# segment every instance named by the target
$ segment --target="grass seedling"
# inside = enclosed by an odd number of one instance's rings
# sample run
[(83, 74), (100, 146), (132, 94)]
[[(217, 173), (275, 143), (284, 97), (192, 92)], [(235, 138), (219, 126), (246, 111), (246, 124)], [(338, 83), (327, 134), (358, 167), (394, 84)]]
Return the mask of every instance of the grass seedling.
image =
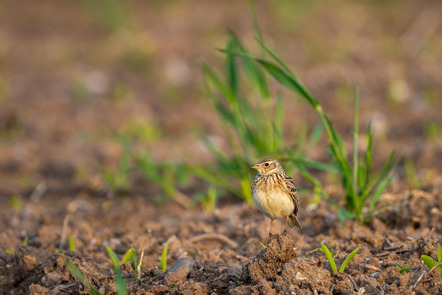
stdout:
[(161, 270), (162, 272), (166, 272), (167, 268), (167, 258), (168, 248), (170, 241), (169, 239), (165, 244), (162, 252), (161, 259), (161, 265), (160, 263)]
[(144, 254), (144, 249), (141, 255), (140, 262), (138, 263), (137, 261), (136, 252), (134, 248), (133, 247), (127, 251), (123, 257), (121, 261), (121, 265), (127, 262), (131, 261), (133, 265), (135, 274), (136, 280), (139, 280), (141, 274), (141, 270), (142, 262)]
[(211, 185), (207, 190), (199, 192), (194, 196), (193, 201), (196, 203), (200, 202), (209, 213), (213, 213), (216, 207), (217, 202), (219, 194), (217, 189), (215, 186)]
[(121, 268), (121, 264), (118, 257), (114, 251), (108, 246), (106, 245), (105, 247), (110, 257), (114, 267), (116, 274), (116, 280), (115, 278), (117, 289), (117, 294), (120, 295), (126, 295), (127, 293), (125, 280), (124, 280)]
[(153, 160), (151, 156), (147, 153), (143, 153), (136, 156), (136, 162), (138, 167), (141, 171), (145, 179), (155, 184), (162, 189), (162, 197), (157, 201), (161, 202), (168, 198), (179, 201), (183, 198), (182, 193), (176, 188), (177, 180), (182, 172), (182, 168), (180, 165), (172, 163), (158, 163)]
[(261, 242), (260, 241), (260, 246), (264, 249), (268, 248), (267, 247), (266, 245)]
[(149, 154), (145, 153), (136, 157), (137, 164), (145, 179), (155, 184), (161, 188), (162, 192), (161, 197), (157, 199), (157, 203), (162, 203), (167, 199), (171, 199), (182, 205), (182, 206), (187, 208), (191, 206), (191, 201), (189, 197), (181, 192), (177, 187), (179, 185), (185, 185), (188, 181), (187, 168), (183, 165), (179, 163), (166, 163), (168, 162), (158, 163), (154, 161)]
[(249, 56), (248, 51), (232, 32), (226, 44), (225, 67), (223, 73), (219, 74), (207, 64), (201, 60), (200, 64), (203, 72), (206, 93), (216, 110), (219, 117), (223, 123), (224, 131), (227, 142), (227, 149), (222, 149), (213, 142), (207, 139), (203, 139), (204, 144), (216, 158), (218, 164), (207, 167), (191, 167), (192, 172), (200, 178), (222, 189), (240, 197), (248, 203), (252, 203), (251, 191), (252, 173), (249, 166), (260, 158), (266, 156), (271, 156), (283, 160), (290, 160), (288, 164), (298, 166), (315, 165), (315, 163), (306, 159), (307, 150), (317, 143), (322, 131), (321, 127), (317, 128), (310, 137), (301, 132), (296, 141), (298, 145), (290, 146), (283, 140), (284, 100), (282, 94), (272, 95), (269, 89), (268, 79), (264, 70), (251, 58), (238, 59), (234, 52), (238, 52), (243, 56)]
[(12, 208), (15, 212), (18, 212), (20, 209), (22, 204), (21, 199), (21, 197), (17, 195), (13, 195), (9, 200), (9, 203)]
[(359, 247), (353, 250), (346, 258), (341, 265), (338, 272), (337, 266), (334, 260), (334, 257), (331, 251), (327, 248), (325, 244), (321, 243), (321, 247), (319, 250), (323, 252), (325, 255), (332, 269), (333, 274), (342, 273), (344, 273), (345, 269), (348, 264), (354, 257), (360, 249)]
[[(370, 219), (373, 214), (376, 205), (382, 193), (385, 189), (392, 177), (392, 174), (397, 162), (395, 159), (395, 150), (390, 154), (381, 172), (377, 175), (372, 175), (371, 170), (373, 143), (373, 135), (370, 123), (368, 127), (368, 142), (365, 154), (361, 160), (358, 153), (359, 121), (358, 111), (359, 107), (359, 96), (357, 90), (354, 98), (355, 104), (354, 118), (353, 151), (352, 160), (349, 159), (342, 138), (333, 126), (329, 118), (323, 109), (320, 103), (299, 80), (282, 60), (278, 56), (265, 46), (261, 39), (257, 39), (258, 44), (270, 57), (272, 61), (270, 61), (252, 56), (245, 51), (227, 47), (221, 51), (228, 56), (235, 55), (241, 58), (245, 62), (251, 63), (252, 61), (284, 87), (297, 94), (314, 108), (318, 115), (322, 123), (330, 141), (329, 152), (334, 169), (341, 176), (343, 189), (345, 190), (345, 206), (337, 211), (341, 220), (348, 218), (356, 218), (362, 223)], [(314, 179), (309, 174), (304, 165), (297, 165), (301, 172), (315, 187), (321, 195), (330, 202), (330, 200), (318, 182)], [(339, 208), (336, 204), (334, 208)]]
[(407, 266), (402, 266), (398, 264), (396, 266), (400, 268), (400, 274), (403, 274), (404, 272), (409, 273), (411, 270), (411, 268)]
[(426, 255), (422, 255), (421, 257), (424, 262), (426, 265), (430, 270), (431, 271), (436, 268), (439, 270), (440, 276), (441, 278), (442, 276), (442, 248), (438, 248), (437, 253), (437, 263), (435, 260), (430, 257)]
[(68, 237), (69, 245), (69, 250), (73, 252), (77, 251), (76, 250), (76, 248), (75, 243), (73, 238), (69, 233)]
[(421, 171), (418, 172), (413, 161), (409, 159), (406, 159), (404, 163), (404, 167), (408, 185), (410, 189), (416, 189), (420, 188), (424, 185), (430, 180), (433, 175), (433, 174), (431, 170), (427, 170)]
[(72, 263), (66, 259), (65, 264), (69, 270), (76, 278), (80, 280), (80, 281), (88, 290), (90, 294), (95, 295), (100, 295), (100, 294), (91, 284), (80, 269)]
[(132, 154), (132, 147), (131, 143), (129, 139), (125, 137), (121, 137), (120, 142), (123, 147), (123, 152), (118, 162), (116, 170), (108, 170), (103, 173), (104, 178), (108, 183), (113, 192), (115, 193), (128, 190), (132, 186), (128, 176), (131, 170)]
[(130, 261), (131, 261), (133, 256), (134, 256), (135, 252), (134, 248), (133, 247), (127, 251), (123, 257), (120, 263), (120, 265), (121, 265)]
[(25, 237), (22, 243), (23, 246), (27, 246), (28, 242), (28, 237)]

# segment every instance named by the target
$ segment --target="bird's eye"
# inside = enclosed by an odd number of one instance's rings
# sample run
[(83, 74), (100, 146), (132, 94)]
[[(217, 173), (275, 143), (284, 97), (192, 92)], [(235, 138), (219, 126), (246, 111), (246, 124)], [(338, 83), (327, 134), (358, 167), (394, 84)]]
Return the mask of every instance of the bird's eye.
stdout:
[(269, 163), (265, 163), (265, 166), (268, 167), (269, 165)]

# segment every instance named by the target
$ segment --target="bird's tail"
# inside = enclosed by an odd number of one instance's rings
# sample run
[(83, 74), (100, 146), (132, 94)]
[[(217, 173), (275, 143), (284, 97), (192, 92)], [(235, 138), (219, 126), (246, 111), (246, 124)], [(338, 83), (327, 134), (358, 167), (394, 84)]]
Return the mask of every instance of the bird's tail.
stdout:
[(297, 216), (293, 214), (288, 217), (288, 226), (289, 224), (290, 228), (294, 228), (296, 226), (301, 229), (302, 229), (302, 226), (297, 218)]

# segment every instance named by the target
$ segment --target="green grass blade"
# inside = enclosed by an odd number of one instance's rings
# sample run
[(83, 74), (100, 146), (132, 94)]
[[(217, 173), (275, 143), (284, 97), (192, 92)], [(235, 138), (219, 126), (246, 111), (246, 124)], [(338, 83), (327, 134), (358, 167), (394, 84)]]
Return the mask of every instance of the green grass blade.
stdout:
[(353, 143), (353, 169), (352, 182), (353, 192), (355, 195), (358, 194), (358, 150), (359, 122), (359, 93), (357, 89), (356, 90), (355, 96), (354, 117), (354, 122)]
[(282, 136), (282, 130), (277, 128), (276, 123), (273, 123), (273, 130), (274, 138), (276, 145), (275, 149), (278, 150), (283, 149), (285, 146), (285, 142)]
[(224, 84), (219, 76), (213, 72), (213, 70), (209, 68), (205, 62), (201, 61), (200, 65), (202, 68), (205, 79), (206, 78), (214, 85), (215, 85), (217, 89), (221, 91), (221, 92), (231, 105), (236, 105), (236, 98), (234, 93), (228, 86)]
[(386, 174), (390, 172), (390, 174), (391, 174), (397, 164), (396, 160), (394, 164), (393, 161), (395, 157), (395, 151), (391, 152), (393, 153), (390, 153), (389, 157), (384, 165), (382, 172), (379, 175), (376, 179), (370, 186), (370, 187), (364, 190), (364, 194), (362, 195), (363, 203), (366, 203), (367, 199), (376, 191), (382, 181), (386, 176)]
[(284, 112), (284, 99), (282, 91), (277, 93), (275, 110), (274, 119), (275, 124), (277, 131), (278, 129), (280, 133), (283, 134), (283, 130)]
[(393, 151), (390, 155), (379, 177), (377, 182), (375, 182), (374, 187), (373, 185), (374, 191), (373, 196), (370, 202), (370, 207), (369, 211), (372, 211), (380, 196), (390, 181), (392, 176), (392, 174), (398, 162), (394, 163), (393, 163), (395, 156), (395, 151)]
[(228, 160), (228, 156), (210, 140), (206, 138), (204, 138), (202, 139), (204, 144), (217, 158), (218, 159), (224, 162)]
[(70, 272), (81, 281), (82, 284), (89, 290), (90, 294), (95, 295), (100, 295), (100, 294), (95, 288), (94, 289), (90, 283), (79, 268), (77, 268), (74, 264), (67, 260), (66, 259), (65, 263)]
[(69, 246), (69, 250), (75, 252), (76, 250), (75, 243), (73, 237), (70, 235), (68, 235)]
[(321, 243), (321, 248), (327, 259), (328, 260), (333, 272), (333, 274), (336, 274), (337, 272), (337, 268), (336, 264), (333, 259), (333, 257), (331, 253), (327, 247), (326, 248), (325, 244)]
[(270, 95), (267, 80), (264, 73), (260, 67), (258, 67), (253, 57), (249, 54), (245, 48), (237, 38), (238, 45), (241, 55), (245, 73), (252, 84), (258, 91), (261, 97), (268, 101), (270, 99)]
[(134, 253), (134, 249), (132, 248), (128, 250), (123, 257), (120, 263), (123, 264), (128, 262), (131, 261), (132, 258)]
[(139, 275), (138, 274), (138, 263), (135, 250), (132, 245), (131, 251), (132, 249), (131, 253), (132, 255), (131, 259), (133, 264), (135, 275), (136, 280), (138, 280)]
[(318, 170), (331, 172), (336, 173), (340, 173), (340, 172), (335, 166), (329, 165), (324, 163), (306, 159), (305, 158), (295, 157), (290, 157), (288, 158), (284, 158), (281, 160), (286, 161), (291, 161), (295, 163), (303, 165), (303, 166)]
[(366, 177), (365, 162), (359, 162), (358, 173), (357, 178), (358, 176), (358, 184), (360, 189), (359, 191), (359, 195), (363, 195), (365, 188), (365, 181)]
[(194, 166), (190, 167), (189, 166), (189, 171), (198, 177), (202, 179), (217, 185), (221, 187), (223, 187), (229, 190), (230, 191), (236, 191), (237, 187), (232, 184), (222, 178), (221, 178), (215, 174), (203, 168), (197, 167), (192, 167)]
[(261, 59), (255, 59), (258, 63), (262, 65), (267, 72), (272, 76), (281, 84), (291, 90), (296, 92), (308, 101), (311, 105), (315, 107), (319, 106), (319, 103), (309, 92), (300, 82), (294, 79), (283, 71), (279, 67), (272, 63)]
[(343, 208), (340, 208), (337, 213), (341, 226), (343, 226), (345, 220), (354, 219), (356, 218), (356, 215), (354, 213), (347, 210)]
[(292, 78), (298, 81), (297, 77), (294, 74), (286, 64), (272, 51), (267, 47), (265, 45), (262, 40), (255, 38), (261, 48), (263, 48), (265, 52), (269, 54), (277, 64), (281, 67), (288, 73), (292, 76)]
[(373, 134), (371, 124), (371, 120), (368, 127), (368, 137), (367, 148), (365, 156), (365, 174), (364, 185), (362, 190), (364, 190), (367, 188), (369, 181), (370, 173), (372, 158), (373, 138)]
[(227, 75), (226, 79), (228, 83), (230, 89), (234, 94), (236, 97), (238, 94), (238, 75), (237, 68), (235, 62), (235, 56), (228, 52), (233, 52), (237, 44), (236, 39), (233, 35), (228, 41), (226, 46), (227, 52), (226, 57)]
[(380, 197), (390, 181), (392, 177), (393, 169), (392, 169), (388, 175), (380, 182), (376, 189), (370, 202), (369, 212), (372, 212), (374, 208)]
[(216, 101), (215, 100), (214, 105), (217, 111), (221, 118), (222, 119), (226, 122), (234, 126), (236, 125), (236, 121), (235, 117), (229, 109), (222, 103), (218, 101)]
[(357, 248), (351, 252), (343, 262), (340, 267), (339, 272), (344, 272), (346, 267), (348, 264), (350, 262), (360, 249), (359, 247)]
[(324, 128), (322, 123), (320, 122), (318, 122), (318, 123), (315, 127), (310, 137), (309, 141), (307, 145), (306, 150), (309, 150), (316, 146), (320, 139), (322, 135)]
[(121, 268), (118, 268), (116, 271), (116, 278), (115, 280), (117, 288), (117, 295), (127, 295), (126, 283), (123, 276)]
[(307, 136), (308, 131), (306, 126), (303, 126), (298, 132), (298, 133), (295, 146), (294, 149), (295, 151), (300, 152), (302, 153), (305, 148), (308, 145), (306, 144), (308, 135)]
[(312, 176), (304, 166), (296, 163), (294, 163), (296, 167), (307, 181), (309, 181), (314, 187), (314, 193), (317, 193), (324, 199), (336, 210), (338, 210), (337, 206), (334, 202), (327, 194), (322, 187), (319, 181)]
[(117, 270), (119, 267), (120, 263), (118, 257), (114, 251), (107, 245), (105, 245), (106, 251), (107, 249), (108, 254), (110, 257), (113, 264), (115, 270)]
[[(429, 269), (431, 269), (437, 265), (438, 263), (430, 257), (426, 255), (422, 255), (421, 257), (424, 262)], [(442, 276), (442, 266), (439, 266), (438, 269), (440, 273), (441, 278)]]
[(442, 248), (438, 248), (437, 254), (438, 262), (441, 263), (442, 261)]
[(263, 37), (262, 32), (258, 23), (257, 13), (256, 12), (255, 1), (253, 0), (248, 0), (249, 9), (251, 13), (252, 18), (255, 32), (256, 32), (257, 38), (259, 40), (262, 42), (263, 42)]
[(168, 248), (170, 241), (169, 239), (165, 244), (162, 252), (161, 261), (160, 265), (161, 267), (162, 272), (165, 272), (167, 268), (167, 258)]
[(161, 183), (161, 175), (159, 174), (157, 169), (154, 169), (155, 165), (154, 161), (151, 158), (149, 154), (146, 153), (142, 155), (138, 155), (136, 158), (136, 161), (144, 177), (148, 180), (153, 182), (157, 184)]

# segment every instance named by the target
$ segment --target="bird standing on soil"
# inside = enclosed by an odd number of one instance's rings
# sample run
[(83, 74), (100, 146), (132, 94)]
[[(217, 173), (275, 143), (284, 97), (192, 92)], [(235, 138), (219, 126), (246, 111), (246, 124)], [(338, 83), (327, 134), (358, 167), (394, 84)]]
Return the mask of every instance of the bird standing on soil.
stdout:
[(285, 218), (285, 232), (287, 229), (287, 223), (292, 228), (296, 226), (302, 228), (297, 216), (299, 205), (299, 200), (293, 179), (289, 176), (287, 176), (283, 168), (279, 162), (272, 158), (264, 158), (250, 168), (256, 169), (258, 173), (255, 178), (252, 185), (252, 194), (254, 202), (261, 212), (271, 219), (269, 234), (270, 237), (272, 225), (274, 219)]

